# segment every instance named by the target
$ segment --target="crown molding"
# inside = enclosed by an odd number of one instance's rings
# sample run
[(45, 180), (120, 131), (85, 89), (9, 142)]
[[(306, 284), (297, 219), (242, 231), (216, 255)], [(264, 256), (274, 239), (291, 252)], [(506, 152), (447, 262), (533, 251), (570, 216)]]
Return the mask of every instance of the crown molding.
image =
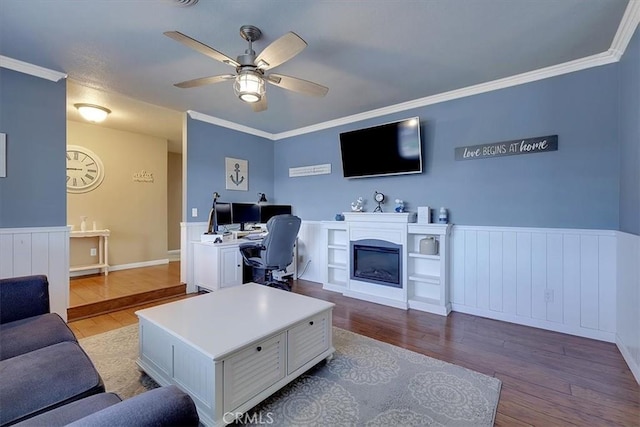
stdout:
[(67, 78), (67, 74), (42, 67), (8, 57), (0, 55), (0, 67), (9, 69), (26, 74), (56, 82)]
[(619, 60), (625, 52), (628, 44), (633, 36), (636, 29), (640, 23), (640, 0), (630, 0), (628, 4), (620, 24), (612, 42), (609, 52)]
[(540, 80), (615, 62), (619, 60), (610, 51), (564, 63), (496, 80), (438, 94), (361, 113), (281, 133), (275, 134), (273, 139), (278, 140), (360, 121), (435, 104), (510, 87)]
[(187, 112), (189, 116), (193, 119), (205, 122), (227, 128), (245, 133), (250, 134), (272, 140), (274, 139), (274, 134), (263, 131), (243, 125), (211, 116), (192, 110), (188, 110)]

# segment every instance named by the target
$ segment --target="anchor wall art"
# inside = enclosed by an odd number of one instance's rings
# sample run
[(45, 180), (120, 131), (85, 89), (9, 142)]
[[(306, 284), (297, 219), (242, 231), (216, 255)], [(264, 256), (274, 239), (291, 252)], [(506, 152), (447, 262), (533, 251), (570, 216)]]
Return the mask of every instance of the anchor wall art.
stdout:
[(226, 189), (229, 190), (248, 191), (248, 161), (246, 160), (232, 158), (226, 157), (225, 160), (226, 182)]

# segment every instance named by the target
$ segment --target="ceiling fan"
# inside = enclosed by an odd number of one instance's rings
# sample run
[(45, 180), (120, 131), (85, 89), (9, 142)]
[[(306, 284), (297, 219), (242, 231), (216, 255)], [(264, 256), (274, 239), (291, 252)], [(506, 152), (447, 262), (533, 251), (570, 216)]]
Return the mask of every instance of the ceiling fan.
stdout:
[(228, 74), (199, 78), (178, 83), (173, 85), (180, 88), (190, 88), (234, 79), (234, 92), (242, 100), (251, 104), (255, 112), (267, 110), (267, 102), (265, 88), (265, 81), (276, 86), (293, 91), (308, 95), (321, 97), (326, 95), (328, 88), (319, 84), (294, 77), (273, 73), (265, 74), (265, 72), (289, 60), (302, 51), (308, 45), (303, 39), (293, 32), (289, 32), (279, 38), (266, 47), (258, 56), (251, 45), (263, 35), (258, 28), (252, 25), (243, 25), (240, 29), (240, 36), (247, 41), (249, 45), (244, 54), (238, 55), (236, 60), (178, 31), (166, 31), (165, 35), (199, 52), (223, 63), (235, 67), (237, 74)]

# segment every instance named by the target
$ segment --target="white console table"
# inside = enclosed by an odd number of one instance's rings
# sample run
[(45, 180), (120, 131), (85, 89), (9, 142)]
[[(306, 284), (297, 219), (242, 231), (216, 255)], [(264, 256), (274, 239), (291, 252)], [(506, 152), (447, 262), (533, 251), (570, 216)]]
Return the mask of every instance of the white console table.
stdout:
[(109, 270), (108, 255), (108, 238), (110, 235), (110, 230), (106, 229), (102, 230), (74, 231), (70, 231), (70, 238), (84, 238), (97, 237), (99, 238), (98, 251), (98, 263), (71, 267), (69, 272), (86, 271), (84, 270), (98, 269), (106, 275), (108, 275)]

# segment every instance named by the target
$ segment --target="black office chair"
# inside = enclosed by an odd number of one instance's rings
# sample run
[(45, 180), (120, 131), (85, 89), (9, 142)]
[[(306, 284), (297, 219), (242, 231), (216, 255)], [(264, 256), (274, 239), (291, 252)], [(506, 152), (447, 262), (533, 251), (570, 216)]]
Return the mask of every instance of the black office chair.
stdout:
[(254, 269), (254, 281), (268, 286), (290, 291), (291, 287), (287, 282), (273, 279), (273, 271), (285, 271), (288, 265), (292, 263), (294, 246), (301, 224), (301, 219), (293, 215), (284, 214), (275, 216), (269, 219), (266, 225), (268, 234), (262, 242), (241, 244), (239, 247), (245, 263)]

